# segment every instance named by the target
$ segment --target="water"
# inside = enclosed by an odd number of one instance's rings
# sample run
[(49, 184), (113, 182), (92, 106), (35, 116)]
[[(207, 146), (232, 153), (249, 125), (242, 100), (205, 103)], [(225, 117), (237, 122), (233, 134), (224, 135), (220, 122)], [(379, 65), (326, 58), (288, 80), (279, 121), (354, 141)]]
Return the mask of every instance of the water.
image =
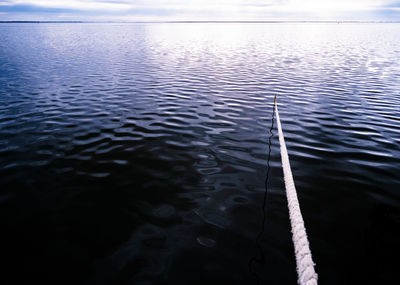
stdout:
[[(219, 24), (0, 24), (0, 250), (3, 263), (1, 279), (31, 283), (72, 284), (257, 284), (247, 265), (250, 259), (261, 255), (256, 246), (256, 239), (261, 227), (269, 132), (271, 124), (273, 97), (277, 93), (281, 118), (304, 219), (321, 284), (385, 284), (397, 279), (400, 234), (400, 49), (400, 24), (245, 24), (241, 23)], [(265, 263), (255, 263), (253, 269), (264, 284), (296, 284), (296, 274), (276, 128), (272, 139), (267, 201), (267, 221), (261, 242)]]

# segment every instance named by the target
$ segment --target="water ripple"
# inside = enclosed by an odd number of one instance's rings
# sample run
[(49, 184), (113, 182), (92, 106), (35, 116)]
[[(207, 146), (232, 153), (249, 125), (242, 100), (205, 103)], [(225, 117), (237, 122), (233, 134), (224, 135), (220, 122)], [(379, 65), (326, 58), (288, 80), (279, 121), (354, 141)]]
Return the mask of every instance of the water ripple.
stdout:
[[(353, 284), (384, 283), (397, 271), (392, 269), (388, 256), (397, 256), (399, 219), (400, 119), (400, 84), (398, 24), (39, 24), (1, 24), (0, 43), (0, 212), (2, 230), (1, 249), (7, 275), (0, 277), (19, 276), (30, 283), (118, 284), (127, 283), (197, 284), (200, 275), (203, 283), (216, 283), (250, 284), (255, 281), (247, 270), (247, 262), (255, 253), (254, 240), (259, 228), (260, 216), (258, 210), (263, 196), (268, 132), (274, 95), (278, 95), (280, 113), (300, 200), (320, 278), (327, 284)], [(257, 268), (260, 278), (267, 283), (293, 284), (296, 280), (277, 139), (273, 137), (266, 235), (262, 241), (267, 263)], [(363, 278), (365, 270), (371, 271), (371, 279)]]

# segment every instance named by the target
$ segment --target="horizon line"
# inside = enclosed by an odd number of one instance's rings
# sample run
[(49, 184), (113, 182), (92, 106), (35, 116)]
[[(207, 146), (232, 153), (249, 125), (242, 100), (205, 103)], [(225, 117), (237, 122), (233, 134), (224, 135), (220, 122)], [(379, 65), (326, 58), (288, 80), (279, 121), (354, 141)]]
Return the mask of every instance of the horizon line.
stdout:
[(68, 21), (62, 20), (58, 21), (52, 20), (0, 20), (0, 23), (400, 23), (400, 20), (236, 20), (219, 21), (217, 20), (177, 20), (155, 21), (96, 21), (74, 20)]

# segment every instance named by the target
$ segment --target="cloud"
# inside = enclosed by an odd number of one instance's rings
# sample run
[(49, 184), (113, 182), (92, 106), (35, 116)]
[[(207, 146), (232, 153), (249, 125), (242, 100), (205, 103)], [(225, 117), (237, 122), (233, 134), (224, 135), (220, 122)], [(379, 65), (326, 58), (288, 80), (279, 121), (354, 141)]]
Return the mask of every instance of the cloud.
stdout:
[(373, 18), (383, 18), (388, 17), (400, 19), (400, 0), (277, 0), (156, 0), (25, 0), (0, 0), (1, 19), (20, 16), (41, 17), (47, 12), (47, 17), (59, 18), (61, 14), (79, 20), (90, 19), (139, 20), (143, 19), (160, 20), (170, 19), (175, 20), (232, 20), (309, 19), (351, 19), (358, 18), (367, 20)]
[(73, 0), (10, 0), (8, 1), (1, 1), (0, 5), (5, 6), (15, 6), (36, 7), (54, 9), (62, 9), (79, 11), (82, 10), (106, 11), (121, 10), (129, 9), (131, 5), (126, 1), (102, 1), (80, 0), (81, 1)]

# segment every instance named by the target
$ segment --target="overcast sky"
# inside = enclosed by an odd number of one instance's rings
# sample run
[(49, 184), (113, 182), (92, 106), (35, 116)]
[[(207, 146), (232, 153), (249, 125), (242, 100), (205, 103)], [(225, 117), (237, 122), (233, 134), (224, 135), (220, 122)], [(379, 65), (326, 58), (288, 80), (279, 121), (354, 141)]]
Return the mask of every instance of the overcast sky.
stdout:
[(0, 20), (67, 20), (144, 21), (185, 20), (395, 20), (400, 21), (400, 0), (4, 0), (0, 0)]

